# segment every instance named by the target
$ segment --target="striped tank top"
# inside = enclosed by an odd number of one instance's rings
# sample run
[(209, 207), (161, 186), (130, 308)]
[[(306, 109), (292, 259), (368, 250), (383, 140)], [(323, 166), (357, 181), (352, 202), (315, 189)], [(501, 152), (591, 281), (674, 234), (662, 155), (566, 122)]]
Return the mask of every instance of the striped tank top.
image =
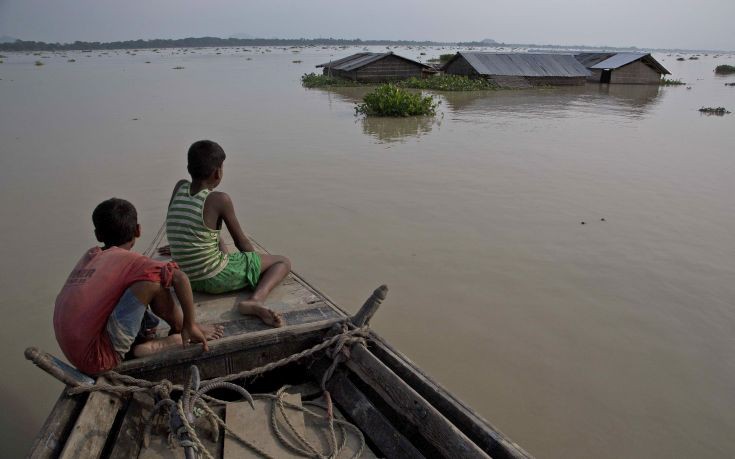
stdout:
[(219, 248), (219, 241), (220, 231), (208, 228), (204, 223), (203, 214), (205, 200), (211, 191), (207, 189), (202, 190), (192, 197), (190, 193), (190, 182), (186, 182), (179, 187), (168, 210), (166, 221), (167, 236), (171, 249), (172, 258), (187, 275), (192, 282), (213, 277), (225, 268), (228, 262), (227, 254), (223, 253)]

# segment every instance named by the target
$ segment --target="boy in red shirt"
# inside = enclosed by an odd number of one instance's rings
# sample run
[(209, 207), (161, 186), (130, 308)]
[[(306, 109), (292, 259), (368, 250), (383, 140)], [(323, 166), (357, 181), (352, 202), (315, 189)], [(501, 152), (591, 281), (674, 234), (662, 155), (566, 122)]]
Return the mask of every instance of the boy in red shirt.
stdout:
[[(53, 323), (57, 340), (67, 359), (81, 371), (92, 375), (115, 368), (129, 353), (135, 357), (147, 356), (177, 345), (187, 345), (190, 341), (203, 342), (204, 351), (208, 351), (207, 340), (221, 338), (223, 327), (200, 325), (195, 322), (195, 309), (189, 280), (176, 264), (156, 261), (131, 251), (136, 239), (140, 236), (140, 226), (137, 222), (137, 212), (131, 203), (121, 199), (113, 198), (98, 204), (92, 215), (97, 240), (103, 243), (104, 247), (94, 247), (84, 254), (71, 273), (56, 300)], [(150, 332), (158, 323), (158, 316), (171, 326), (169, 337), (150, 337)], [(177, 305), (168, 288), (172, 286), (181, 306)], [(149, 313), (148, 304), (155, 314)]]

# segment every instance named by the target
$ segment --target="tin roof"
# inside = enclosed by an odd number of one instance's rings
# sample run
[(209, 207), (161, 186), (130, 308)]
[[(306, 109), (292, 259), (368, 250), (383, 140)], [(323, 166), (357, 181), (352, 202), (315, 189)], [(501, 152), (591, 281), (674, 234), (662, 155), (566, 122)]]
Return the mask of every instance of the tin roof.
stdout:
[(460, 56), (464, 58), (479, 74), (486, 75), (540, 77), (586, 77), (591, 73), (571, 55), (563, 54), (547, 54), (515, 53), (509, 54), (478, 52), (460, 52), (445, 65), (445, 69), (452, 62)]
[(575, 55), (575, 58), (583, 65), (588, 68), (611, 57), (617, 53), (611, 52), (588, 52), (586, 53), (580, 53)]
[(623, 52), (619, 53), (584, 53), (574, 56), (584, 65), (590, 69), (597, 69), (606, 70), (619, 68), (639, 60), (663, 74), (670, 74), (670, 72), (665, 68), (654, 58), (649, 53), (633, 52)]
[(364, 52), (362, 53), (357, 53), (337, 60), (322, 64), (316, 65), (317, 68), (321, 67), (330, 68), (333, 70), (347, 71), (351, 71), (380, 60), (391, 55), (401, 59), (423, 67), (427, 67), (426, 65), (395, 54), (393, 52), (379, 53)]

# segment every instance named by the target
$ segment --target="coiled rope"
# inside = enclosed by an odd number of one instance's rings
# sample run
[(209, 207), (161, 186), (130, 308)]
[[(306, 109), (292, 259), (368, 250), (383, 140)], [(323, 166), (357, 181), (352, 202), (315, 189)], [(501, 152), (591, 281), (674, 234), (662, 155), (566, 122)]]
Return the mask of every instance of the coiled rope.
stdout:
[[(152, 394), (158, 400), (147, 420), (144, 435), (144, 445), (147, 446), (155, 417), (160, 413), (169, 417), (169, 426), (173, 437), (177, 439), (180, 446), (195, 451), (208, 459), (215, 459), (204, 446), (193, 424), (195, 417), (195, 407), (208, 417), (214, 436), (218, 435), (217, 425), (238, 441), (261, 456), (268, 458), (273, 457), (231, 429), (212, 409), (207, 403), (224, 404), (228, 402), (206, 395), (210, 391), (216, 389), (227, 389), (238, 393), (254, 407), (253, 399), (272, 400), (270, 423), (276, 437), (287, 449), (301, 456), (322, 459), (335, 459), (343, 450), (347, 442), (347, 430), (351, 431), (358, 438), (359, 446), (353, 458), (359, 457), (365, 449), (365, 438), (356, 426), (344, 420), (334, 418), (331, 397), (325, 386), (338, 364), (349, 357), (347, 345), (358, 343), (365, 344), (368, 333), (368, 326), (350, 329), (347, 323), (343, 323), (341, 332), (306, 350), (256, 368), (202, 381), (196, 366), (190, 367), (190, 376), (184, 385), (176, 385), (166, 379), (154, 382), (110, 371), (102, 375), (109, 381), (93, 385), (83, 384), (67, 388), (70, 395), (101, 391), (121, 395), (145, 392)], [(321, 386), (326, 404), (325, 406), (313, 401), (307, 401), (302, 404), (325, 410), (325, 414), (318, 413), (308, 408), (290, 403), (283, 398), (289, 386), (284, 386), (274, 394), (249, 394), (245, 388), (231, 381), (256, 376), (311, 356), (325, 349), (332, 362), (322, 378)], [(329, 451), (321, 451), (304, 437), (286, 416), (286, 408), (297, 410), (316, 419), (324, 420), (329, 433), (328, 437)], [(182, 391), (182, 395), (177, 402), (171, 398), (172, 391)], [(288, 431), (295, 440), (288, 440), (282, 430)], [(284, 421), (280, 423), (276, 416), (279, 412)]]

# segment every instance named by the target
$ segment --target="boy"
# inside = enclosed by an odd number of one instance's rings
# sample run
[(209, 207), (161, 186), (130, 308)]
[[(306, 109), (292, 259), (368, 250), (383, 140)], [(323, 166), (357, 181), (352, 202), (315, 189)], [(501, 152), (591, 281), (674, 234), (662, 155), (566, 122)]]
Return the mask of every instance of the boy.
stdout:
[[(115, 368), (129, 353), (136, 357), (147, 356), (176, 345), (187, 345), (191, 340), (203, 343), (204, 351), (208, 350), (207, 340), (216, 339), (222, 336), (222, 327), (198, 325), (195, 320), (195, 312), (190, 285), (186, 275), (173, 263), (158, 262), (130, 250), (141, 233), (136, 211), (132, 204), (122, 199), (112, 198), (97, 205), (92, 216), (97, 240), (105, 245), (101, 248), (94, 247), (86, 252), (72, 271), (56, 300), (53, 323), (57, 340), (67, 359), (83, 373), (96, 374)], [(151, 335), (159, 319), (147, 311), (147, 305), (171, 326), (170, 336), (157, 338)], [(172, 285), (182, 307), (176, 305), (169, 290)]]
[[(291, 270), (290, 260), (283, 256), (258, 254), (244, 233), (236, 217), (232, 200), (226, 193), (213, 191), (221, 182), (223, 175), (224, 150), (216, 143), (207, 139), (193, 143), (188, 151), (188, 171), (191, 177), (191, 182), (183, 180), (178, 183), (172, 195), (166, 221), (167, 234), (170, 245), (169, 249), (173, 259), (189, 277), (194, 291), (216, 294), (239, 290), (246, 287), (254, 289), (249, 299), (238, 303), (238, 309), (243, 314), (257, 315), (265, 324), (277, 327), (283, 326), (282, 316), (265, 307), (264, 302), (270, 292)], [(238, 252), (228, 254), (220, 236), (223, 221), (233, 239)]]

